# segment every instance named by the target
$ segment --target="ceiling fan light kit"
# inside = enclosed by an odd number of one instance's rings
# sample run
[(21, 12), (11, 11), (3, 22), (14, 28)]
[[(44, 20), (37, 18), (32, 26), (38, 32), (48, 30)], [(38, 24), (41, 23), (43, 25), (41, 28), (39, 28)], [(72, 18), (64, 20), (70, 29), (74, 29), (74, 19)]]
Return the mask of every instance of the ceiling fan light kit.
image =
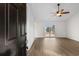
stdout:
[(59, 13), (57, 13), (57, 16), (61, 17), (63, 14)]
[(71, 13), (68, 11), (64, 11), (64, 9), (61, 9), (59, 8), (60, 4), (58, 2), (57, 7), (58, 5), (58, 9), (56, 13), (56, 16), (60, 17), (64, 15), (65, 14)]

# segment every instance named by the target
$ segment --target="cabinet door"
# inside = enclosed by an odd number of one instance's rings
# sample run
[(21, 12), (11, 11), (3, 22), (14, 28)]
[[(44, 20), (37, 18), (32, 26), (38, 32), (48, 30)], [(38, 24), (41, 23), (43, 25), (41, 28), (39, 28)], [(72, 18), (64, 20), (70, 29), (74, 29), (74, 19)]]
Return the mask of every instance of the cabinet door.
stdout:
[(16, 34), (17, 22), (17, 10), (15, 6), (11, 4), (8, 4), (8, 40), (11, 40), (16, 38)]
[(17, 11), (16, 7), (12, 4), (6, 3), (6, 11), (5, 9), (6, 13), (5, 12), (6, 17), (5, 20), (6, 18), (6, 44), (8, 49), (10, 49), (11, 53), (11, 55), (16, 55), (17, 51), (17, 49), (16, 51), (17, 47), (16, 43), (17, 45), (16, 40), (16, 35), (17, 37), (16, 33), (16, 29), (17, 25), (16, 27), (17, 21)]
[[(0, 3), (0, 49), (3, 48), (4, 45), (5, 44), (5, 4)], [(1, 51), (1, 50), (0, 50)]]

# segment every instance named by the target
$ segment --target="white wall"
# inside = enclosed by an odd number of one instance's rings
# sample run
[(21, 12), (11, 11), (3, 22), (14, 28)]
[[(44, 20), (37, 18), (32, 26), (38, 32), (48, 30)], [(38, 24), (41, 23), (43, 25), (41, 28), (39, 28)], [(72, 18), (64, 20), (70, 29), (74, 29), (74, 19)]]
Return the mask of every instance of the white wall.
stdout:
[(66, 31), (67, 33), (66, 29), (66, 25), (65, 21), (60, 21), (62, 22), (56, 22), (56, 26), (55, 30), (57, 38), (58, 37), (66, 37)]
[(48, 22), (44, 22), (43, 26), (46, 27), (50, 26), (51, 27), (53, 25), (55, 25), (55, 35), (58, 37), (66, 37), (66, 22), (64, 21), (46, 21)]
[(34, 31), (34, 19), (31, 12), (29, 5), (27, 3), (27, 27), (26, 25), (27, 31), (26, 29), (27, 33), (27, 42), (28, 40), (27, 44), (29, 50), (30, 49), (33, 43), (34, 39), (34, 34), (35, 36)]
[(66, 22), (64, 21), (35, 21), (35, 29), (34, 27), (35, 33), (35, 38), (38, 37), (43, 37), (45, 33), (45, 28), (49, 26), (50, 27), (53, 25), (55, 25), (55, 35), (58, 37), (66, 37), (66, 31), (67, 33), (66, 28)]
[(42, 37), (44, 34), (43, 23), (44, 22), (39, 21), (35, 21), (35, 25), (34, 23), (35, 27), (35, 38), (38, 37)]
[(74, 16), (70, 18), (72, 19), (68, 19), (67, 22), (67, 37), (74, 40), (79, 41), (79, 13)]
[(28, 40), (27, 45), (29, 50), (30, 49), (36, 37), (40, 37), (43, 36), (43, 31), (42, 22), (37, 21), (36, 22), (32, 13), (32, 9), (31, 11), (29, 4), (27, 4), (27, 26), (26, 27), (27, 31), (26, 29), (27, 35), (27, 42)]

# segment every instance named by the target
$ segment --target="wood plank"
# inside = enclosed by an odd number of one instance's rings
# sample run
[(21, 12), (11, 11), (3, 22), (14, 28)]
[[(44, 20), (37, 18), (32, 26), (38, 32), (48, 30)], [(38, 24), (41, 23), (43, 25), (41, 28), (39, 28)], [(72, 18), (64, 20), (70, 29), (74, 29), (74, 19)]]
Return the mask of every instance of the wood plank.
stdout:
[(31, 48), (28, 52), (29, 56), (78, 56), (79, 54), (79, 42), (66, 38), (36, 38)]

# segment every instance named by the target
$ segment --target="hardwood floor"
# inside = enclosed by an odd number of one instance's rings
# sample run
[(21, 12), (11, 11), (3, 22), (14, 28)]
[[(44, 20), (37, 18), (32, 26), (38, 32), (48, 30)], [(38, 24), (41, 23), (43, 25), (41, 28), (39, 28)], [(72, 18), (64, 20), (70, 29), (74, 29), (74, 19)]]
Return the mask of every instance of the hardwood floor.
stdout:
[(79, 56), (79, 42), (65, 38), (39, 38), (35, 39), (35, 40), (30, 50), (28, 52), (30, 57), (31, 56)]

